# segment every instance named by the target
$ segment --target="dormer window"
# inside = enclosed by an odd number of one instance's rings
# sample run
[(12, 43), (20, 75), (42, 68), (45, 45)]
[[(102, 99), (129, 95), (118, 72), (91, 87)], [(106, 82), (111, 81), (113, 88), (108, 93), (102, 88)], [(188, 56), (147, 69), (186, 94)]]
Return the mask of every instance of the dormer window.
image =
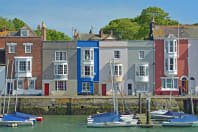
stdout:
[(29, 36), (29, 31), (25, 29), (21, 29), (20, 31), (20, 35), (21, 37), (25, 37)]
[(30, 43), (23, 43), (23, 44), (25, 47), (25, 53), (31, 53), (31, 46), (34, 44)]

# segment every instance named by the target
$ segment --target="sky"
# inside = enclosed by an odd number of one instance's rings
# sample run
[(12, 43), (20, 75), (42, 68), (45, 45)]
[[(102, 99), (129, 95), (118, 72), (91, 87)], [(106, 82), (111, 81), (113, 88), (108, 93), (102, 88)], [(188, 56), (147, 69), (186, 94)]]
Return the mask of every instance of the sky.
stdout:
[(5, 18), (12, 19), (16, 17), (22, 20), (27, 24), (33, 29), (36, 29), (38, 24), (41, 24), (43, 20), (46, 24), (47, 28), (55, 29), (64, 33), (71, 37), (72, 35), (72, 29), (76, 29), (80, 33), (88, 33), (92, 26), (94, 33), (98, 33), (100, 29), (106, 25), (112, 20), (120, 18), (133, 18), (140, 14), (142, 10), (151, 6), (155, 6), (159, 7), (168, 13), (172, 20), (178, 20), (182, 24), (189, 24), (198, 23), (198, 14), (197, 16), (198, 8), (198, 0), (0, 0), (0, 16)]

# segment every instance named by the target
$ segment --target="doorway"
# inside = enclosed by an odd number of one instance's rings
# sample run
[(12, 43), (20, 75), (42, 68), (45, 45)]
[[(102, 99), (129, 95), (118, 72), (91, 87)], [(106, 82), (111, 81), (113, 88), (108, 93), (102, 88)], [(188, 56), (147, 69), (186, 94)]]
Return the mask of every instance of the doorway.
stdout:
[(106, 84), (102, 84), (102, 96), (106, 96)]
[(7, 85), (7, 94), (13, 94), (13, 83), (12, 82), (8, 82)]
[(130, 82), (128, 85), (128, 95), (132, 95), (132, 84)]
[(183, 77), (182, 80), (182, 88), (186, 89), (185, 90), (185, 93), (187, 96), (188, 92), (188, 81), (186, 77)]
[(49, 96), (49, 83), (45, 83), (44, 88), (44, 90), (45, 96)]

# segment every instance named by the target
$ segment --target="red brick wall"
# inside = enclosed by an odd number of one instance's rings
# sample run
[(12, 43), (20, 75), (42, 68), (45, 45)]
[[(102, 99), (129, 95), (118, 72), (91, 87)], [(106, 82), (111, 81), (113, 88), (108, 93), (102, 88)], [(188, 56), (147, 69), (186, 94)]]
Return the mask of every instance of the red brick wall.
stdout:
[[(9, 74), (8, 78), (10, 78), (11, 72), (11, 70), (12, 64), (11, 64), (14, 60), (14, 56), (32, 56), (32, 77), (36, 78), (35, 88), (38, 89), (42, 89), (42, 56), (41, 52), (42, 48), (41, 45), (42, 39), (39, 37), (9, 37), (5, 38), (0, 38), (5, 40), (5, 43), (17, 43), (16, 47), (15, 48), (15, 53), (8, 53), (8, 46), (6, 46), (6, 65), (8, 62), (8, 58), (9, 60)], [(24, 43), (33, 43), (32, 47), (31, 48), (31, 52), (30, 54), (25, 53), (25, 48), (23, 44)], [(24, 81), (24, 89), (28, 89), (28, 81), (26, 78)], [(14, 73), (13, 76), (14, 78)]]
[[(155, 49), (155, 94), (160, 95), (169, 95), (170, 93), (170, 91), (161, 91), (162, 85), (162, 81), (160, 77), (167, 77), (164, 74), (164, 40), (155, 40), (155, 45), (154, 43)], [(178, 82), (178, 86), (180, 86), (182, 85), (182, 81), (180, 80), (182, 76), (188, 76), (188, 40), (180, 40), (179, 47), (179, 57), (177, 61), (177, 71), (178, 73), (176, 77), (179, 77)], [(172, 94), (177, 95), (179, 94), (179, 91), (173, 91)]]

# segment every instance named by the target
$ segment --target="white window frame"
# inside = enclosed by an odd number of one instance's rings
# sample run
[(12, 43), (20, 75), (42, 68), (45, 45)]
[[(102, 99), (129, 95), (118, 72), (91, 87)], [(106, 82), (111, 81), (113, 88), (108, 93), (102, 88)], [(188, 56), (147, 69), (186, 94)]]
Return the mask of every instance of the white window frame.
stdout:
[[(6, 44), (8, 47), (8, 53), (15, 53), (16, 51), (16, 47), (17, 43), (8, 43)], [(13, 50), (13, 51), (12, 52), (12, 50)]]
[[(55, 51), (55, 61), (67, 61), (67, 51)], [(64, 57), (61, 58), (60, 56), (64, 56), (60, 54), (62, 54), (65, 53), (65, 59), (62, 58)], [(59, 52), (59, 57), (58, 58), (58, 54)]]
[[(31, 53), (33, 43), (23, 43), (23, 44), (25, 48), (25, 53)], [(29, 50), (28, 52), (27, 47), (28, 45), (30, 49)]]
[[(175, 91), (178, 90), (178, 78), (176, 77), (170, 78), (166, 77), (162, 77), (161, 79), (162, 85), (162, 90), (167, 91), (167, 90), (171, 91)], [(171, 87), (168, 87), (168, 80), (172, 82), (170, 82)], [(176, 86), (177, 85), (175, 88), (175, 81), (177, 82)], [(164, 81), (165, 84), (163, 84)], [(165, 87), (164, 88), (164, 86), (165, 86)]]
[[(32, 72), (32, 57), (15, 57), (15, 72), (20, 72), (18, 73), (23, 72), (23, 73), (26, 72)], [(20, 68), (20, 62), (25, 62), (25, 67), (26, 65), (25, 70), (26, 71), (21, 71)]]
[[(144, 59), (145, 58), (145, 54), (143, 50), (140, 50), (139, 53), (139, 59)], [(143, 53), (143, 54), (142, 55), (142, 53)]]
[[(81, 69), (81, 76), (86, 77), (93, 77), (94, 75), (94, 65), (92, 64), (84, 64)], [(89, 67), (89, 71), (90, 75), (86, 75), (84, 74), (88, 71), (86, 71), (86, 67)]]
[[(149, 65), (147, 64), (138, 64), (136, 70), (136, 76), (147, 77), (149, 74)], [(144, 69), (141, 69), (142, 68)]]
[[(57, 75), (68, 75), (68, 63), (55, 63), (54, 67), (55, 65), (54, 70), (54, 74)], [(62, 74), (57, 70), (59, 70), (59, 66), (62, 66)]]
[[(28, 81), (28, 89), (34, 90), (35, 89), (36, 79), (37, 78), (29, 78)], [(34, 81), (34, 87), (32, 88), (30, 88), (30, 81)]]
[[(82, 57), (84, 61), (93, 61), (94, 59), (94, 48), (82, 48)], [(86, 51), (90, 52), (89, 53), (89, 56), (86, 57)]]
[[(66, 80), (56, 80), (55, 83), (55, 89), (57, 92), (60, 91), (67, 91), (67, 84)], [(62, 87), (64, 88), (62, 88), (58, 87), (62, 85), (59, 83), (63, 83)]]
[[(167, 53), (177, 53), (177, 40), (175, 39), (167, 39), (165, 40), (164, 41), (164, 52)], [(173, 47), (173, 51), (170, 51), (171, 47), (171, 42), (174, 42), (172, 43), (173, 45), (172, 49)], [(168, 51), (167, 52), (167, 50), (168, 50)]]
[[(167, 56), (169, 57), (165, 58), (164, 62), (165, 66), (165, 70), (168, 72), (172, 72), (177, 71), (177, 57), (175, 56)], [(173, 64), (172, 65), (173, 69), (171, 71), (171, 58), (173, 60)]]
[[(17, 79), (17, 89), (23, 90), (24, 88), (24, 79)], [(19, 81), (22, 81), (22, 88), (19, 87)]]
[(122, 76), (123, 72), (123, 65), (121, 64), (115, 64), (114, 67), (114, 75), (117, 76)]
[(121, 51), (119, 50), (114, 50), (114, 59), (120, 59), (121, 57)]
[(90, 92), (90, 82), (82, 82), (82, 92)]

